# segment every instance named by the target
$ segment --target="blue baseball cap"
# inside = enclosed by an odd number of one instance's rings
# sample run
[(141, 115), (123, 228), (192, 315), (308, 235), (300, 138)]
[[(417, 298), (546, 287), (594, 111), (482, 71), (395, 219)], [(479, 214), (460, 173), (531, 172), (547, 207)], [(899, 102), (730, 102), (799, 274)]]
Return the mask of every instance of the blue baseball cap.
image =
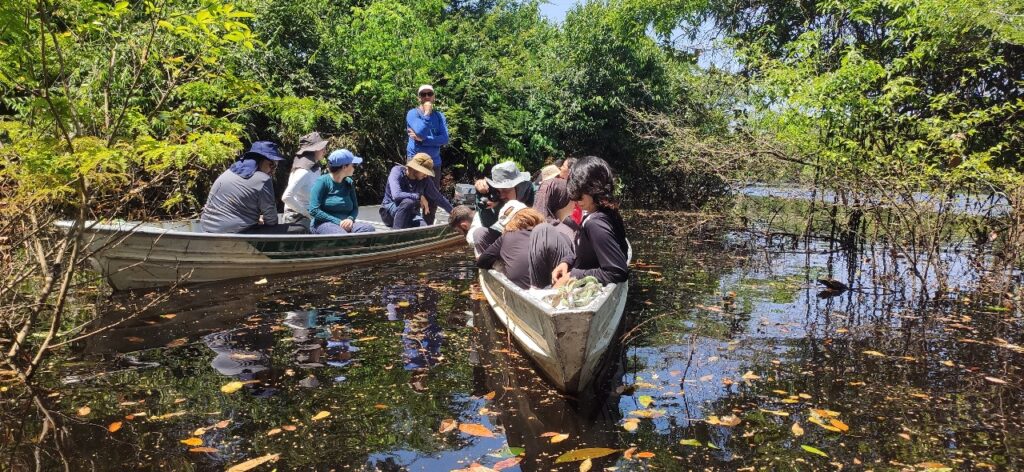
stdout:
[(351, 164), (361, 164), (364, 160), (360, 157), (356, 156), (350, 151), (346, 149), (332, 151), (327, 160), (329, 167), (339, 167)]
[(252, 143), (249, 150), (242, 155), (243, 159), (246, 158), (262, 157), (274, 161), (281, 161), (285, 159), (281, 156), (275, 143), (268, 141), (257, 141)]

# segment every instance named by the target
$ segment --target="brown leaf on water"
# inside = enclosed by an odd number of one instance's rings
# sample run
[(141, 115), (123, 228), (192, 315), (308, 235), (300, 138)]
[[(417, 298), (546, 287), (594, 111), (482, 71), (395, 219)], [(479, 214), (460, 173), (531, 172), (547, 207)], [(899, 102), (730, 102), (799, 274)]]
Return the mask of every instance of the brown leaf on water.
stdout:
[(898, 436), (905, 440), (910, 441), (911, 439), (910, 435), (906, 433), (899, 433)]
[(925, 469), (947, 469), (948, 467), (941, 463), (930, 461), (922, 462), (914, 465), (915, 467)]
[(448, 418), (443, 420), (440, 425), (438, 432), (442, 434), (448, 433), (456, 428), (458, 424), (456, 420)]
[(282, 428), (284, 431), (288, 431), (291, 432), (296, 430), (297, 428), (296, 426), (292, 425), (283, 425)]
[(196, 447), (188, 449), (189, 452), (198, 453), (215, 453), (219, 452), (216, 448), (208, 447)]
[(644, 452), (637, 453), (635, 457), (636, 457), (640, 459), (649, 459), (655, 457), (655, 453), (646, 451), (642, 451)]
[(193, 437), (185, 439), (179, 441), (188, 446), (199, 446), (203, 445), (203, 442), (201, 438)]
[(280, 428), (273, 428), (266, 433), (267, 436), (273, 436), (282, 433), (282, 429)]
[(321, 420), (330, 416), (330, 412), (326, 411), (320, 411), (312, 417), (312, 421), (317, 421)]
[(253, 469), (254, 468), (267, 462), (271, 462), (279, 460), (280, 454), (269, 454), (234, 465), (227, 469), (227, 472), (245, 472)]
[(552, 437), (551, 437), (550, 441), (552, 444), (561, 442), (569, 438), (569, 434), (559, 434)]
[(635, 418), (632, 418), (627, 420), (623, 423), (623, 427), (625, 431), (631, 432), (635, 431), (638, 427), (639, 423), (639, 419)]
[(470, 423), (463, 423), (458, 425), (459, 430), (464, 433), (469, 435), (481, 437), (495, 437), (492, 431), (480, 424)]
[(706, 421), (708, 424), (717, 425), (728, 427), (732, 427), (737, 425), (741, 423), (741, 419), (734, 415), (729, 414), (721, 417), (715, 416), (710, 416)]
[(214, 425), (216, 429), (217, 428), (220, 429), (224, 428), (228, 426), (230, 422), (230, 420), (222, 420)]
[(832, 426), (843, 432), (845, 432), (849, 430), (849, 426), (843, 422), (837, 419), (833, 418), (832, 417), (829, 421)]
[(381, 404), (379, 403), (374, 405), (374, 408), (381, 410), (383, 410), (389, 408), (389, 406), (385, 404)]
[(813, 416), (809, 418), (808, 417), (808, 421), (821, 427), (829, 431), (834, 432), (840, 432), (840, 429), (834, 426), (825, 423), (820, 419)]
[(836, 417), (840, 416), (840, 413), (835, 411), (824, 409), (809, 409), (813, 414), (823, 418)]
[(523, 458), (518, 456), (505, 459), (499, 462), (494, 465), (493, 470), (498, 471), (514, 466), (521, 462)]
[(187, 338), (179, 338), (171, 341), (166, 344), (165, 347), (172, 348), (180, 347), (185, 345), (189, 343)]
[(552, 437), (562, 433), (554, 432), (545, 432), (540, 435), (540, 437)]
[(78, 416), (83, 417), (87, 416), (91, 413), (92, 409), (88, 406), (83, 406), (78, 409), (76, 413)]
[(579, 472), (588, 472), (592, 467), (592, 462), (590, 458), (586, 458), (583, 462), (582, 461), (579, 467)]
[(632, 460), (634, 452), (637, 450), (637, 447), (632, 447), (624, 451), (623, 457), (627, 460)]
[(494, 399), (496, 394), (496, 392), (494, 391), (490, 391), (489, 393), (485, 394), (482, 398), (489, 401)]
[(804, 434), (804, 430), (798, 422), (794, 422), (792, 426), (791, 425), (791, 430), (792, 434), (796, 437), (800, 437)]
[(112, 423), (108, 426), (108, 432), (112, 433), (116, 432), (122, 428), (123, 424), (121, 421), (117, 421)]
[(755, 374), (751, 371), (748, 371), (742, 375), (742, 379), (746, 381), (749, 381), (761, 379), (761, 377)]

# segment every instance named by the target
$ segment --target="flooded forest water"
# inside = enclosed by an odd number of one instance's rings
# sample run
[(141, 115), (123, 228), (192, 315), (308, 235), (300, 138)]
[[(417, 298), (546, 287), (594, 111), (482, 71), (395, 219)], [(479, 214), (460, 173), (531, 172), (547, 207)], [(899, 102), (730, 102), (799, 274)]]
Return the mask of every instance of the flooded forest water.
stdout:
[[(55, 359), (43, 374), (45, 387), (34, 392), (62, 428), (57, 436), (35, 445), (41, 427), (30, 399), (1, 397), (0, 453), (6, 466), (16, 470), (221, 470), (252, 459), (268, 461), (257, 470), (580, 470), (581, 461), (557, 462), (562, 454), (583, 448), (611, 448), (589, 454), (593, 470), (985, 470), (1024, 470), (1022, 311), (1002, 294), (979, 289), (985, 255), (962, 247), (943, 254), (948, 272), (943, 291), (915, 284), (907, 258), (876, 242), (851, 253), (823, 238), (795, 238), (730, 223), (728, 218), (698, 221), (688, 214), (635, 212), (627, 215), (634, 256), (625, 324), (600, 389), (573, 399), (551, 389), (508, 337), (477, 292), (471, 251), (461, 248), (435, 255), (347, 269), (321, 275), (281, 276), (149, 293), (117, 294), (102, 303), (103, 320), (113, 327), (74, 346), (71, 358)], [(849, 290), (824, 292), (818, 278), (840, 280)]]

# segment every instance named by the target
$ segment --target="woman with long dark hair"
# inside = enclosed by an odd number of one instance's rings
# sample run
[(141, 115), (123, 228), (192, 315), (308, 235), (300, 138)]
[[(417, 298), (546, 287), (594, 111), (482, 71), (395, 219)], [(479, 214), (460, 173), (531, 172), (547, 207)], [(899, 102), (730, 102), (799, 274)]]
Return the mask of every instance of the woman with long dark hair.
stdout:
[(608, 163), (599, 157), (588, 156), (578, 160), (570, 170), (567, 187), (570, 199), (576, 202), (586, 214), (572, 244), (567, 244), (565, 237), (550, 225), (541, 225), (535, 228), (531, 243), (532, 248), (531, 255), (536, 260), (531, 265), (531, 275), (538, 277), (545, 266), (550, 270), (551, 285), (558, 288), (572, 278), (580, 279), (587, 276), (594, 276), (603, 284), (626, 282), (628, 278), (628, 244), (623, 220), (619, 211), (618, 201), (614, 196), (614, 175)]

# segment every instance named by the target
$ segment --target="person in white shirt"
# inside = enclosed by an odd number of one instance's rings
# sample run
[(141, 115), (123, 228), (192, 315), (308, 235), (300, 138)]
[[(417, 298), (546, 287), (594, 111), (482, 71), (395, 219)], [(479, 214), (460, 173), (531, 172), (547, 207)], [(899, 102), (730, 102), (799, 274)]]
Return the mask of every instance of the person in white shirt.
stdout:
[(284, 218), (284, 223), (292, 223), (291, 227), (298, 231), (309, 232), (311, 218), (309, 212), (310, 188), (320, 175), (320, 162), (326, 154), (327, 140), (322, 138), (319, 133), (314, 132), (302, 137), (300, 141), (300, 147), (293, 162), (287, 186), (282, 196), (282, 201), (285, 207)]

